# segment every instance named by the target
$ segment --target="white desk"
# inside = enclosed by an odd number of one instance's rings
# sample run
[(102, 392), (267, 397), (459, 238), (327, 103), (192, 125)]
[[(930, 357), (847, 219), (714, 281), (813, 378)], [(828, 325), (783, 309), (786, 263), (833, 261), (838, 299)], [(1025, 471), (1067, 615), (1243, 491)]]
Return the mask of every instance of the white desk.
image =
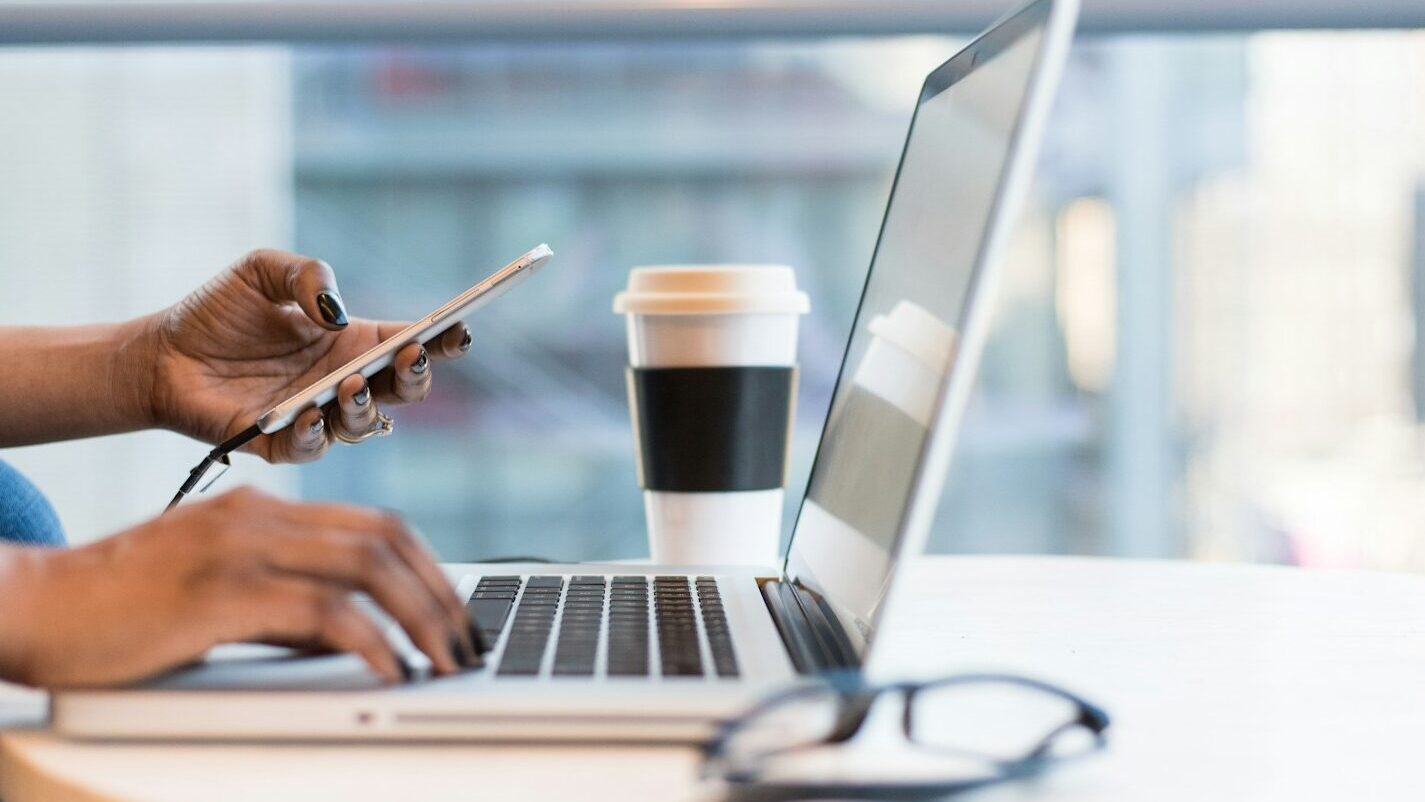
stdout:
[[(1105, 706), (1114, 717), (1110, 751), (1088, 763), (1064, 769), (1032, 787), (999, 788), (974, 799), (1127, 800), (1417, 800), (1425, 797), (1425, 770), (1419, 763), (1425, 736), (1425, 578), (1382, 574), (1309, 572), (1260, 567), (1043, 558), (927, 558), (909, 571), (916, 598), (886, 630), (884, 647), (910, 671), (1012, 670), (1058, 680)], [(66, 743), (37, 730), (0, 734), (0, 795), (8, 802), (87, 800), (381, 800), (492, 799), (664, 800), (694, 797), (695, 754), (676, 748), (417, 746), (117, 746)], [(38, 716), (36, 700), (29, 696), (10, 717)]]

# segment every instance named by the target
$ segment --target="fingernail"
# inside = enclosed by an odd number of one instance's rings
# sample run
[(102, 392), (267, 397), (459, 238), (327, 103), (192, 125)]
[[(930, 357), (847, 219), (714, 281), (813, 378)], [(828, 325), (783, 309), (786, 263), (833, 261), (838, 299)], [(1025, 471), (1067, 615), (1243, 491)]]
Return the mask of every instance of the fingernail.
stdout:
[(486, 640), (483, 632), (476, 622), (472, 621), (469, 626), (468, 631), (470, 641), (477, 656), (490, 652), (490, 646)]
[(323, 431), (325, 427), (324, 418), (318, 417), (309, 427), (309, 432), (313, 435), (320, 435)]
[(470, 647), (464, 645), (458, 636), (452, 635), (450, 639), (450, 649), (456, 661), (461, 667), (469, 669), (481, 667), (483, 663), (479, 656), (472, 651)]
[(324, 290), (317, 295), (316, 302), (323, 319), (328, 323), (335, 326), (344, 327), (348, 325), (348, 319), (346, 311), (340, 297), (329, 291)]
[(472, 344), (472, 333), (467, 329), (464, 334), (458, 346), (461, 352), (468, 352)]
[(429, 362), (427, 353), (423, 347), (417, 359), (412, 365), (411, 369), (414, 374), (423, 374), (427, 369)]
[(364, 406), (369, 402), (370, 398), (369, 384), (363, 386), (359, 392), (353, 396), (353, 402), (358, 406)]

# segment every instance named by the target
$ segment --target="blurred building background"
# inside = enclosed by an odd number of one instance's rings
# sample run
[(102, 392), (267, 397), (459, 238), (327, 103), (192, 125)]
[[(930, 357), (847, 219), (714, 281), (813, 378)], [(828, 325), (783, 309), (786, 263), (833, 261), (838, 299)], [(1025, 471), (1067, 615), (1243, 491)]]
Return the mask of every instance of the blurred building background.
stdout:
[[(801, 492), (920, 79), (964, 40), (951, 36), (841, 36), (767, 40), (492, 42), (474, 44), (8, 47), (0, 57), (0, 324), (120, 319), (170, 302), (252, 246), (283, 245), (329, 260), (355, 315), (417, 316), (540, 240), (558, 252), (550, 271), (475, 318), (472, 358), (440, 367), (430, 403), (397, 411), (399, 434), (297, 469), (241, 461), (230, 481), (256, 481), (290, 494), (379, 504), (403, 510), (450, 560), (529, 554), (572, 560), (646, 554), (623, 385), (624, 332), (609, 303), (633, 264), (774, 260), (794, 265), (814, 304), (803, 330), (802, 384), (790, 497)], [(932, 546), (938, 551), (1079, 553), (1425, 570), (1425, 31), (1328, 31), (1088, 35), (1077, 41), (998, 305), (997, 322)], [(74, 540), (89, 540), (156, 513), (203, 448), (166, 433), (5, 451), (54, 498)]]

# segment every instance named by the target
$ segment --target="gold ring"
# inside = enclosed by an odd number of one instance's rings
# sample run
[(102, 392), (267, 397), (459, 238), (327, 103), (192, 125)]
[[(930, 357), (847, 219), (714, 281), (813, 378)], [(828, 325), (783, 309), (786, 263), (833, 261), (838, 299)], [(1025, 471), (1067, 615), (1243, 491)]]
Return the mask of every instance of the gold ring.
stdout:
[(343, 443), (351, 445), (358, 444), (369, 438), (388, 435), (393, 431), (394, 423), (392, 419), (377, 409), (375, 419), (367, 430), (358, 435), (347, 434), (341, 425), (331, 425), (330, 428), (335, 439)]

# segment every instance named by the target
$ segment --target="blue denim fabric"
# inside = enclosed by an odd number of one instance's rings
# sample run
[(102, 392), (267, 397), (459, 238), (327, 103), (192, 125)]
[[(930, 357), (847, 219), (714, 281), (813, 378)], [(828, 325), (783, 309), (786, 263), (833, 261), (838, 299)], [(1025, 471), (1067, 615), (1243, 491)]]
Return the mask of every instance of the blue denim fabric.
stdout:
[(63, 546), (66, 542), (61, 524), (52, 506), (33, 484), (17, 471), (4, 462), (0, 460), (0, 541), (30, 545)]

